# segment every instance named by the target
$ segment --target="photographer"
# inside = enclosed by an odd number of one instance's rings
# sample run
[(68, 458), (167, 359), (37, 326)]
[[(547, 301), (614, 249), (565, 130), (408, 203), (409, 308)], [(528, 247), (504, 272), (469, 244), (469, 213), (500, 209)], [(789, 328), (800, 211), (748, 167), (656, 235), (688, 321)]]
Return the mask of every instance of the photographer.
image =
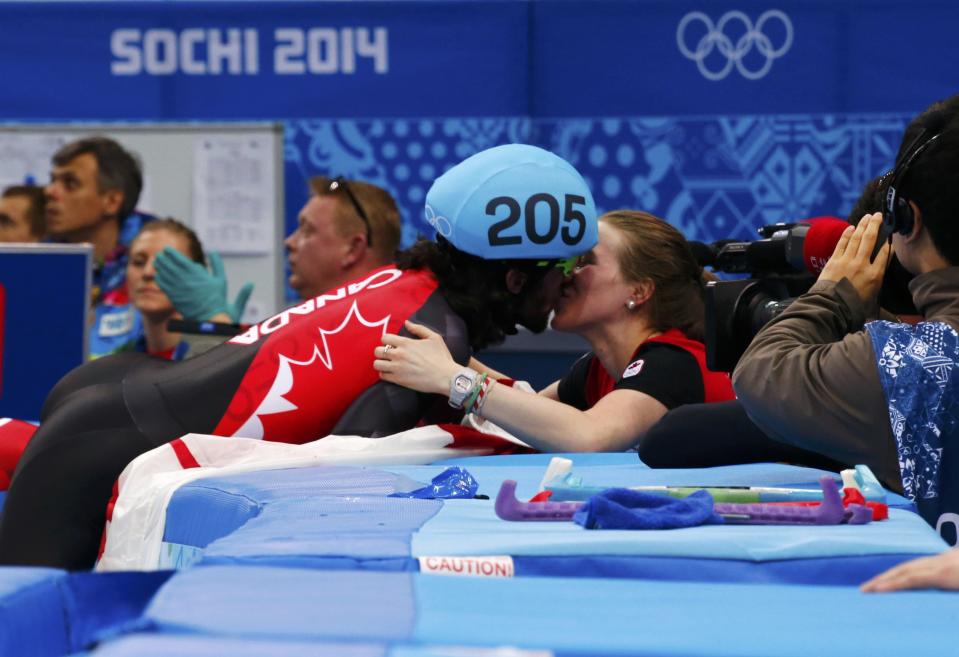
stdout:
[[(903, 492), (916, 503), (921, 514), (954, 544), (959, 497), (953, 442), (959, 441), (959, 383), (955, 376), (959, 358), (959, 235), (953, 226), (959, 202), (959, 115), (937, 104), (915, 120), (907, 132), (888, 182), (882, 214), (873, 214), (846, 230), (816, 284), (756, 336), (734, 371), (734, 387), (749, 416), (766, 432), (784, 442), (819, 452), (847, 464), (864, 463), (891, 489)], [(876, 299), (892, 252), (884, 237), (892, 234), (891, 247), (905, 268), (916, 276), (908, 287), (923, 321), (914, 326), (883, 321), (865, 322), (878, 314)]]

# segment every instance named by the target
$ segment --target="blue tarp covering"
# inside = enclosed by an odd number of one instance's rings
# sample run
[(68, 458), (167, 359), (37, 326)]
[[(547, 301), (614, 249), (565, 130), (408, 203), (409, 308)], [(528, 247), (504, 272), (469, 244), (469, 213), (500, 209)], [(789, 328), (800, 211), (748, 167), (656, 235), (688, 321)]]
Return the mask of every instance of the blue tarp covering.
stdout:
[(271, 504), (243, 528), (209, 546), (204, 555), (205, 563), (281, 563), (303, 567), (341, 569), (412, 570), (416, 563), (410, 557), (411, 536), (420, 526), (441, 509), (442, 501), (363, 496), (341, 498), (325, 497)]
[[(384, 496), (396, 491), (401, 479), (398, 475), (379, 470), (337, 467), (320, 467), (316, 468), (297, 468), (273, 471), (269, 474), (261, 472), (199, 480), (184, 486), (175, 493), (168, 508), (165, 538), (168, 542), (204, 547), (212, 540), (225, 536), (258, 515), (262, 507), (278, 500), (294, 503), (299, 500), (307, 500), (319, 495), (332, 496)], [(205, 513), (205, 507), (216, 507), (216, 514)]]

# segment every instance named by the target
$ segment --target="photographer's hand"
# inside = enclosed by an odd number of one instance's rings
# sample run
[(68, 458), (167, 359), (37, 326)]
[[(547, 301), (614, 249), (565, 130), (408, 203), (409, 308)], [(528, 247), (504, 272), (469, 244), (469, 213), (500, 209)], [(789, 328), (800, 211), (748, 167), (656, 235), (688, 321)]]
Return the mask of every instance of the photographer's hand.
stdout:
[(874, 213), (863, 218), (856, 227), (850, 226), (843, 233), (832, 255), (817, 280), (838, 282), (844, 278), (848, 279), (864, 302), (868, 304), (876, 300), (889, 261), (891, 248), (888, 242), (880, 248), (874, 260), (870, 263), (870, 257), (877, 240), (882, 222), (882, 213)]

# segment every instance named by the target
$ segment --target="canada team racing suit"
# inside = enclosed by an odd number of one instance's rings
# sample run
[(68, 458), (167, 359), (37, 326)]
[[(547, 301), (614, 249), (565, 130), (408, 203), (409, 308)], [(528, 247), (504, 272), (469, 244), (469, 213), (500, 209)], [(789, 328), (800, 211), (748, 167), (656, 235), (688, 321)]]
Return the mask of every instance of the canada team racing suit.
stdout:
[(400, 270), (387, 266), (329, 293), (293, 306), (196, 358), (174, 363), (131, 353), (102, 358), (76, 369), (55, 386), (43, 408), (41, 426), (23, 454), (11, 484), (0, 525), (0, 563), (83, 569), (93, 566), (105, 520), (105, 508), (119, 473), (134, 457), (189, 432), (303, 443), (331, 434), (381, 436), (412, 428), (440, 398), (382, 382), (371, 364), (383, 333), (404, 333), (404, 321), (409, 319), (426, 325), (442, 334), (455, 360), (464, 364), (469, 358), (469, 341), (464, 322), (450, 309), (430, 271)]

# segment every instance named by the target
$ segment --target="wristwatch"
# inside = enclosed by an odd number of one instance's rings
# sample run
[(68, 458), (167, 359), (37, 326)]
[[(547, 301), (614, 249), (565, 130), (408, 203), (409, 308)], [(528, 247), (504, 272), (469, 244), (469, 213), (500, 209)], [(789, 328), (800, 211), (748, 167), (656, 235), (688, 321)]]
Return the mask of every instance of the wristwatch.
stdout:
[(479, 373), (471, 368), (466, 367), (457, 372), (452, 378), (450, 382), (449, 401), (449, 405), (454, 408), (461, 409), (472, 391), (478, 377)]

